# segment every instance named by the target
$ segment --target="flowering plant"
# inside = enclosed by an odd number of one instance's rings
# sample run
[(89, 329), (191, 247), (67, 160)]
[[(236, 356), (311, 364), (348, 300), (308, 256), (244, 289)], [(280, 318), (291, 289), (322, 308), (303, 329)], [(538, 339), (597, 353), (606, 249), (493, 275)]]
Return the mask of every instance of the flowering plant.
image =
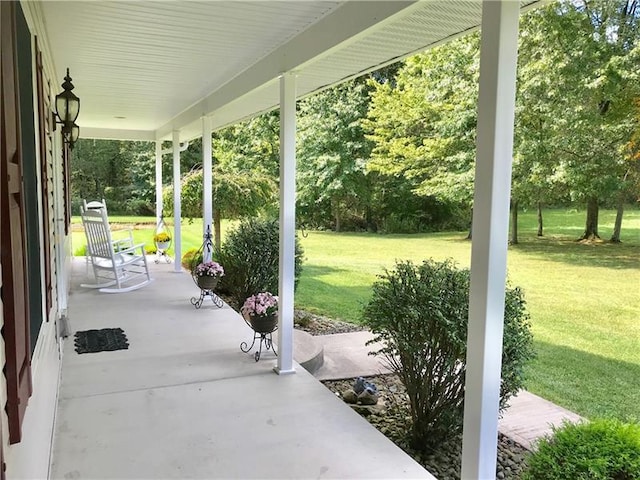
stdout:
[(209, 262), (204, 262), (197, 265), (195, 269), (195, 274), (199, 277), (220, 277), (224, 275), (224, 270), (222, 266), (216, 262), (211, 261)]
[(268, 292), (260, 292), (246, 299), (240, 311), (246, 316), (252, 317), (264, 317), (273, 315), (278, 312), (278, 297)]
[(170, 242), (171, 238), (169, 234), (165, 232), (161, 232), (154, 235), (154, 242), (159, 243)]

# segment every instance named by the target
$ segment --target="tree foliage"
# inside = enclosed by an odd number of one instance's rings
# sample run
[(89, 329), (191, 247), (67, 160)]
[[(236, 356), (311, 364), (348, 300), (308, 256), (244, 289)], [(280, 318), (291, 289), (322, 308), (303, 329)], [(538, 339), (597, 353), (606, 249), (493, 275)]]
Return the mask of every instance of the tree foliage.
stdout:
[[(298, 101), (297, 188), (297, 222), (321, 228), (406, 232), (467, 228), (473, 199), (479, 63), (479, 33), (472, 33), (377, 71)], [(616, 206), (619, 211), (611, 241), (619, 241), (624, 204), (637, 201), (640, 189), (640, 15), (637, 0), (561, 0), (523, 14), (521, 20), (512, 185), (512, 226), (517, 227), (518, 208), (548, 205), (588, 205), (583, 238), (597, 237), (599, 205)], [(219, 228), (219, 218), (236, 218), (261, 212), (276, 213), (279, 170), (279, 111), (273, 111), (215, 132), (212, 139), (214, 163), (214, 218)], [(75, 204), (82, 198), (106, 198), (115, 213), (153, 213), (154, 178), (152, 144), (82, 140), (78, 144), (72, 169), (72, 191)], [(201, 215), (201, 140), (194, 140), (180, 156), (184, 178), (183, 210), (188, 217)], [(163, 184), (172, 184), (172, 158), (163, 156)], [(517, 229), (513, 230), (511, 240), (517, 243)], [(165, 207), (172, 208), (170, 196)]]
[(530, 16), (528, 25), (544, 29), (546, 47), (535, 54), (546, 62), (545, 74), (552, 83), (550, 90), (547, 119), (552, 123), (552, 130), (545, 140), (558, 160), (556, 170), (566, 184), (573, 201), (588, 202), (589, 206), (585, 231), (582, 238), (597, 237), (597, 206), (604, 202), (610, 202), (626, 189), (624, 178), (627, 170), (624, 148), (628, 143), (636, 124), (632, 109), (633, 101), (638, 95), (638, 81), (640, 12), (636, 9), (636, 2), (614, 0), (584, 1), (578, 2), (559, 2), (534, 12)]
[(152, 214), (155, 200), (154, 191), (154, 148), (151, 142), (131, 142), (108, 140), (81, 139), (77, 142), (71, 162), (71, 196), (73, 209), (78, 213), (82, 200), (106, 200), (110, 213)]
[[(238, 219), (263, 213), (272, 213), (276, 210), (277, 190), (277, 174), (279, 153), (278, 138), (279, 125), (277, 112), (272, 112), (229, 127), (214, 133), (212, 140), (212, 197), (215, 243), (219, 249), (221, 242), (220, 223), (221, 219)], [(187, 165), (191, 165), (191, 170), (181, 176), (181, 209), (183, 217), (194, 218), (202, 216), (204, 195), (202, 161), (202, 146), (199, 140), (189, 146), (190, 154), (187, 159)], [(168, 185), (163, 192), (165, 212), (173, 211), (173, 185)]]
[[(223, 265), (225, 272), (217, 288), (230, 296), (235, 308), (239, 309), (247, 298), (260, 292), (268, 292), (278, 295), (279, 247), (279, 225), (277, 221), (271, 220), (250, 219), (242, 222), (230, 232), (221, 248), (216, 249), (214, 256), (219, 263)], [(295, 247), (294, 269), (295, 287), (302, 271), (303, 255), (303, 250), (296, 236)]]
[(402, 178), (410, 184), (413, 192), (424, 197), (433, 197), (440, 201), (471, 205), (473, 193), (473, 170), (475, 155), (475, 138), (479, 53), (479, 34), (471, 34), (408, 59), (398, 72), (394, 82), (370, 83), (375, 87), (366, 125), (372, 133), (370, 137), (375, 143), (369, 169), (385, 175)]
[(371, 207), (371, 183), (366, 171), (366, 166), (373, 143), (365, 138), (362, 121), (366, 115), (368, 106), (368, 89), (363, 79), (348, 82), (315, 95), (300, 102), (299, 110), (298, 159), (298, 205), (302, 215), (310, 219), (314, 225), (333, 224), (336, 231), (340, 231), (343, 223), (350, 217), (366, 217)]

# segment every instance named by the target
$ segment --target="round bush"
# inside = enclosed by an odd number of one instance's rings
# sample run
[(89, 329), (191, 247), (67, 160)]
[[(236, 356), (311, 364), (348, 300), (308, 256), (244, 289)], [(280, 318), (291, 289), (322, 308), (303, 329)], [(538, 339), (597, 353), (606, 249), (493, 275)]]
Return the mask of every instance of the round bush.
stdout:
[(202, 252), (198, 253), (198, 249), (192, 248), (184, 253), (181, 260), (181, 264), (184, 268), (190, 272), (192, 272), (198, 264), (202, 262), (202, 257), (203, 259)]
[[(470, 275), (469, 270), (457, 268), (452, 261), (437, 262), (429, 260), (418, 266), (408, 262), (398, 262), (394, 270), (385, 272), (373, 286), (373, 295), (363, 312), (363, 319), (375, 335), (374, 341), (381, 341), (384, 347), (375, 354), (382, 355), (391, 369), (398, 374), (406, 388), (409, 399), (412, 422), (411, 431), (413, 448), (426, 450), (462, 431)], [(508, 288), (506, 292), (500, 404), (503, 409), (509, 398), (523, 387), (525, 363), (533, 357), (532, 339), (523, 294), (519, 288)]]
[[(268, 292), (278, 295), (279, 245), (279, 225), (278, 221), (251, 219), (240, 223), (235, 229), (228, 233), (225, 241), (220, 251), (214, 252), (214, 258), (225, 268), (225, 276), (221, 278), (218, 289), (229, 295), (236, 308), (240, 307), (248, 297), (260, 292)], [(295, 279), (296, 286), (302, 267), (303, 251), (296, 237), (295, 252)]]
[(572, 424), (566, 423), (561, 428), (555, 428), (553, 434), (544, 438), (539, 442), (537, 450), (528, 457), (527, 462), (528, 466), (523, 475), (523, 480), (640, 480), (640, 424), (626, 424), (616, 420), (595, 420), (589, 423)]

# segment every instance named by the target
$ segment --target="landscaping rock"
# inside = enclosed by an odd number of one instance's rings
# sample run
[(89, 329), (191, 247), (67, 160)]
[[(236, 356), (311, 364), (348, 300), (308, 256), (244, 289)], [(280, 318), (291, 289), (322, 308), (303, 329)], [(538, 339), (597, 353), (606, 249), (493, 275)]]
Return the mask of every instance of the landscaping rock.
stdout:
[(384, 415), (386, 413), (385, 409), (383, 405), (371, 405), (353, 404), (349, 406), (354, 410), (364, 417)]
[(324, 335), (342, 333), (346, 333), (365, 330), (364, 326), (332, 319), (318, 315), (302, 310), (294, 310), (294, 328), (305, 331), (313, 335)]
[(370, 389), (366, 389), (358, 395), (357, 398), (358, 403), (362, 405), (376, 405), (378, 402), (378, 393), (373, 393)]
[(343, 400), (347, 403), (352, 404), (357, 404), (358, 400), (358, 397), (356, 393), (352, 390), (346, 390), (341, 393), (341, 396)]
[[(433, 452), (420, 452), (411, 448), (408, 435), (411, 420), (408, 399), (403, 384), (396, 375), (390, 374), (366, 378), (365, 381), (374, 382), (378, 385), (378, 404), (369, 406), (360, 404), (351, 404), (352, 408), (364, 417), (374, 426), (430, 472), (439, 480), (460, 480), (462, 436), (449, 438)], [(500, 434), (498, 448), (496, 478), (503, 480), (518, 480), (525, 466), (525, 460), (528, 451), (523, 447), (512, 440)], [(352, 388), (355, 379), (323, 382), (327, 388), (337, 393), (350, 391), (355, 395)]]

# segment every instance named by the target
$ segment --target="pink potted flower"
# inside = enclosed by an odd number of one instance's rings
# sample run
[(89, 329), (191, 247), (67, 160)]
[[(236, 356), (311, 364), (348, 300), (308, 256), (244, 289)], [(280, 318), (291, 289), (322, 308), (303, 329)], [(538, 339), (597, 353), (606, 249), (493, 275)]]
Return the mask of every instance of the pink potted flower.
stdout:
[(201, 289), (208, 290), (212, 290), (216, 287), (219, 280), (224, 274), (224, 269), (220, 264), (214, 261), (199, 263), (194, 269), (194, 273), (197, 278), (198, 285)]
[(246, 299), (241, 309), (242, 315), (246, 318), (255, 332), (262, 333), (269, 333), (276, 329), (277, 324), (278, 298), (269, 292), (260, 292)]

